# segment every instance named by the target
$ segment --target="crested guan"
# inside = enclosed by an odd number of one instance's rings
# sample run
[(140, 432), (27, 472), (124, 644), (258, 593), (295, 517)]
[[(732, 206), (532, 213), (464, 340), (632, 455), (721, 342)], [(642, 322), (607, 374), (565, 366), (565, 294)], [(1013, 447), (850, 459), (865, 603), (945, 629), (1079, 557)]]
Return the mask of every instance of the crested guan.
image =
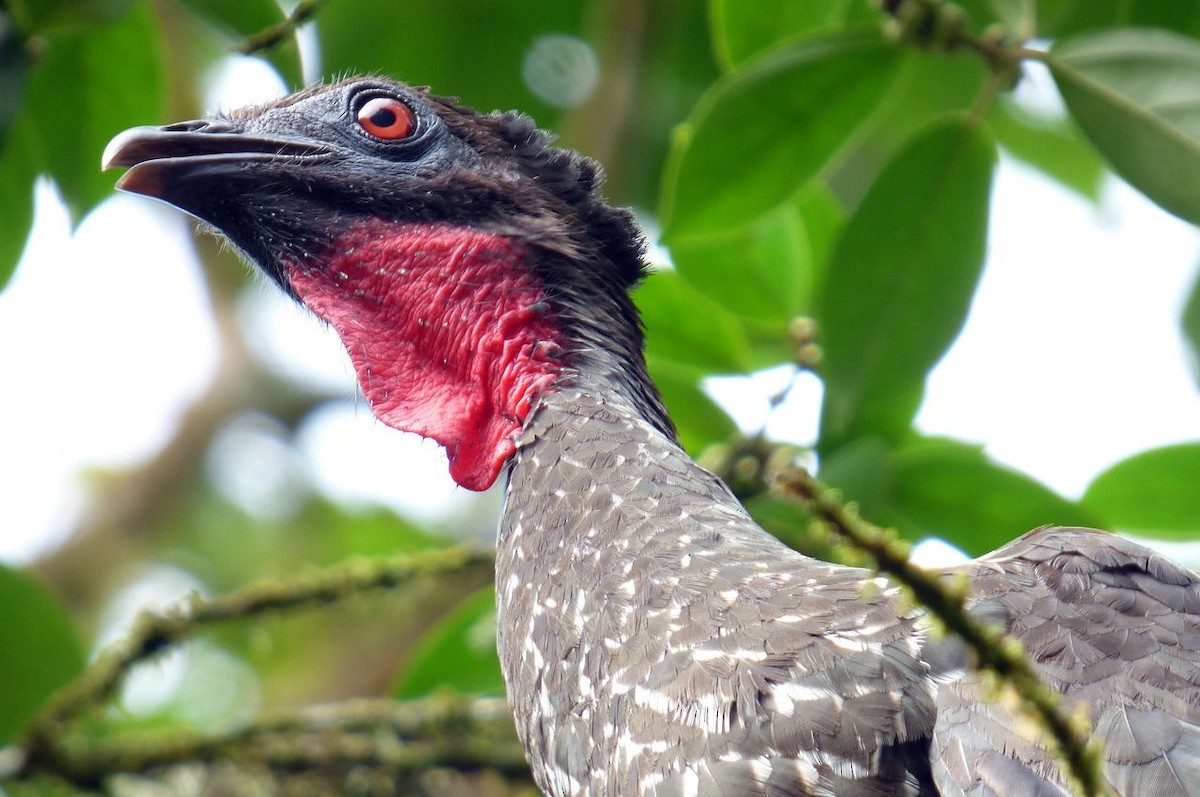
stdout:
[[(499, 651), (517, 726), (537, 783), (547, 795), (710, 797), (812, 795), (1066, 795), (1057, 761), (1007, 704), (994, 702), (962, 652), (930, 632), (928, 618), (870, 572), (818, 561), (790, 550), (755, 524), (724, 484), (685, 455), (645, 367), (639, 318), (627, 291), (643, 274), (643, 242), (632, 215), (603, 201), (597, 164), (560, 148), (521, 114), (485, 114), (389, 80), (369, 77), (309, 89), (272, 103), (202, 120), (126, 131), (109, 144), (104, 165), (129, 167), (118, 187), (167, 201), (215, 227), (282, 289), (333, 326), (341, 336), (371, 409), (383, 423), (434, 439), (444, 446), (457, 483), (483, 490), (503, 472), (508, 483), (497, 548)], [(1200, 582), (1193, 573), (1119, 537), (1084, 529), (1043, 528), (961, 568), (974, 609), (1021, 639), (1043, 680), (1084, 716), (1105, 752), (1106, 777), (1120, 795), (1200, 796)]]

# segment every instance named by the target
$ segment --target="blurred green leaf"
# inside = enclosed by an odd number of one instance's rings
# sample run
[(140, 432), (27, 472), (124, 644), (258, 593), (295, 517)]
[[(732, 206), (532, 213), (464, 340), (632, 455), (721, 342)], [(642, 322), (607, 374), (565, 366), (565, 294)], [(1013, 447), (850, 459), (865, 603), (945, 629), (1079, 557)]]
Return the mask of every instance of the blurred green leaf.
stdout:
[(754, 519), (765, 529), (790, 547), (807, 555), (831, 562), (839, 561), (840, 550), (832, 543), (826, 534), (812, 532), (811, 519), (799, 501), (776, 497), (768, 493), (760, 493), (749, 498), (744, 504)]
[(100, 171), (99, 164), (104, 147), (114, 135), (133, 124), (161, 117), (163, 74), (154, 19), (147, 0), (140, 0), (118, 21), (87, 30), (86, 35), (71, 31), (45, 34), (46, 54), (31, 75), (26, 101), (45, 160), (43, 167), (54, 178), (76, 221), (112, 192), (113, 177)]
[(866, 437), (856, 439), (820, 458), (819, 476), (822, 481), (842, 492), (846, 499), (856, 503), (865, 518), (879, 523), (889, 504), (891, 487), (891, 471), (890, 448), (885, 440), (875, 437)]
[(86, 33), (86, 28), (92, 27), (114, 21), (127, 12), (135, 0), (22, 0), (23, 15), (29, 22), (29, 32), (43, 33), (48, 30), (66, 28), (73, 28), (82, 33)]
[(33, 217), (33, 193), (37, 172), (37, 164), (41, 159), (39, 146), (28, 117), (22, 115), (0, 145), (0, 207), (5, 208), (0, 214), (0, 288), (7, 284), (25, 247)]
[(728, 440), (737, 430), (736, 424), (699, 386), (704, 375), (701, 371), (652, 355), (648, 359), (649, 370), (652, 378), (658, 388), (674, 422), (681, 442), (688, 451), (695, 453), (716, 442)]
[(782, 326), (809, 304), (813, 288), (815, 268), (804, 219), (795, 202), (786, 202), (752, 224), (720, 236), (684, 240), (671, 247), (672, 258), (681, 275), (707, 297), (733, 312)]
[(661, 210), (665, 239), (673, 245), (687, 238), (718, 234), (747, 225), (786, 200), (846, 150), (853, 135), (875, 111), (891, 85), (900, 63), (900, 56), (874, 32), (844, 32), (794, 41), (769, 51), (718, 82), (700, 101), (686, 125), (677, 132), (666, 169)]
[[(519, 3), (498, 3), (482, 0), (447, 3), (442, 0), (409, 0), (400, 12), (394, 0), (355, 0), (355, 2), (326, 2), (317, 15), (320, 32), (321, 62), (324, 75), (357, 74), (376, 71), (416, 85), (431, 85), (436, 92), (452, 92), (468, 104), (484, 110), (518, 108), (537, 119), (542, 126), (552, 126), (560, 111), (542, 100), (520, 79), (526, 58), (539, 38), (550, 34), (582, 37), (585, 5), (581, 0), (529, 0)], [(470, 42), (469, 54), (459, 45)]]
[(853, 20), (877, 19), (880, 15), (869, 4), (850, 0), (835, 0), (817, 3), (776, 0), (747, 3), (734, 0), (710, 0), (710, 18), (715, 51), (725, 70), (732, 70), (759, 53), (787, 39)]
[(1200, 42), (1167, 31), (1131, 30), (1109, 31), (1060, 41), (1047, 60), (1067, 107), (1085, 135), (1108, 160), (1116, 172), (1165, 209), (1195, 223), (1200, 223), (1200, 193), (1194, 187), (1200, 184)]
[(25, 49), (25, 42), (10, 16), (4, 9), (0, 8), (0, 147), (2, 147), (5, 137), (21, 108), (29, 67), (29, 62)]
[(837, 245), (816, 306), (824, 355), (821, 367), (825, 385), (820, 444), (821, 452), (829, 452), (855, 437), (879, 436), (894, 442), (907, 430), (922, 394), (925, 376), (956, 336), (964, 320), (982, 266), (986, 236), (991, 177), (996, 158), (994, 143), (984, 130), (955, 117), (936, 124), (919, 135), (887, 165), (847, 224)]
[[(230, 35), (244, 40), (274, 28), (287, 19), (280, 5), (273, 0), (181, 0), (181, 2), (199, 16), (214, 24)], [(296, 90), (304, 85), (300, 54), (294, 30), (275, 45), (258, 53), (274, 67), (291, 90)]]
[(0, 564), (0, 660), (0, 747), (11, 741), (50, 695), (81, 672), (85, 662), (85, 652), (77, 631), (63, 606), (28, 573)]
[(1160, 28), (1191, 35), (1200, 34), (1200, 3), (1190, 0), (1164, 2), (1160, 0), (1038, 0), (1036, 4), (1037, 16), (1037, 35), (1042, 38), (1060, 38), (1088, 31), (1118, 27)]
[(749, 344), (737, 319), (725, 309), (690, 286), (677, 271), (667, 269), (652, 274), (639, 286), (634, 295), (647, 329), (646, 351), (653, 356), (695, 368), (706, 373), (736, 373), (746, 371), (749, 365)]
[(460, 605), (431, 628), (417, 645), (392, 690), (393, 697), (403, 699), (429, 695), (447, 688), (462, 694), (504, 695), (505, 689), (496, 648), (495, 590), (489, 586), (464, 600)]
[(993, 105), (988, 120), (999, 144), (1014, 157), (1038, 169), (1064, 186), (1093, 201), (1098, 199), (1105, 172), (1105, 166), (1093, 147), (1083, 140), (1072, 127), (1061, 120), (1032, 118), (1010, 100), (1002, 97)]
[(1122, 530), (1168, 539), (1194, 539), (1200, 531), (1200, 442), (1169, 446), (1142, 452), (1116, 464), (1095, 478), (1083, 497), (1083, 504), (1104, 517), (1106, 522)]
[(991, 461), (979, 447), (955, 440), (920, 440), (897, 450), (890, 456), (889, 510), (884, 522), (895, 525), (907, 536), (915, 539), (930, 535), (941, 537), (975, 557), (1001, 546), (1020, 534), (1046, 524), (1100, 526), (1097, 516), (1026, 475)]
[(1200, 271), (1186, 302), (1181, 318), (1181, 325), (1187, 345), (1190, 350), (1190, 363), (1195, 381), (1200, 385)]

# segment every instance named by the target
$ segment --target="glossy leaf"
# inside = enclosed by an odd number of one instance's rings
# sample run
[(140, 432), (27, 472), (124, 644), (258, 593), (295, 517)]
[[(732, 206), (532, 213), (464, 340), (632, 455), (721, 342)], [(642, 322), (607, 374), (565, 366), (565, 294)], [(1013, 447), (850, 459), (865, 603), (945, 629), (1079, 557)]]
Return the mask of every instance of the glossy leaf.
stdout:
[(1161, 538), (1195, 539), (1200, 530), (1200, 442), (1168, 446), (1143, 452), (1116, 464), (1098, 476), (1087, 489), (1083, 499), (1083, 504), (1101, 515), (1118, 529)]
[(1170, 32), (1148, 30), (1114, 30), (1062, 41), (1055, 47), (1048, 62), (1063, 98), (1084, 134), (1108, 160), (1116, 172), (1165, 209), (1195, 223), (1200, 223), (1200, 194), (1194, 187), (1200, 184), (1200, 42)]
[[(219, 27), (228, 34), (243, 40), (269, 31), (284, 22), (286, 17), (276, 0), (182, 0), (183, 4), (200, 16)], [(293, 91), (304, 85), (300, 55), (295, 33), (294, 30), (272, 46), (258, 53), (272, 65)]]
[(1104, 163), (1093, 147), (1083, 140), (1076, 131), (1063, 120), (1031, 118), (1012, 102), (1002, 99), (994, 104), (988, 120), (1000, 146), (1016, 158), (1036, 168), (1064, 186), (1093, 201), (1098, 199), (1105, 172)]
[(50, 695), (81, 672), (85, 662), (85, 653), (77, 631), (62, 605), (28, 573), (0, 564), (0, 660), (0, 747), (12, 740)]
[(978, 447), (951, 440), (923, 440), (903, 447), (891, 454), (887, 522), (895, 525), (907, 536), (914, 538), (935, 535), (956, 545), (974, 557), (999, 547), (1018, 535), (1043, 525), (1102, 525), (1097, 515), (1064, 498), (1028, 476), (993, 462)]
[(496, 646), (495, 590), (489, 586), (466, 599), (459, 606), (430, 629), (416, 647), (393, 689), (393, 696), (402, 699), (429, 695), (443, 689), (449, 689), (461, 694), (504, 695), (504, 686)]
[(700, 101), (686, 125), (677, 133), (667, 167), (661, 209), (665, 238), (671, 245), (690, 238), (721, 234), (749, 224), (785, 201), (839, 156), (888, 91), (900, 63), (899, 55), (873, 32), (832, 34), (791, 42), (769, 51), (717, 83)]
[(55, 179), (76, 221), (112, 192), (113, 176), (99, 171), (100, 156), (109, 140), (126, 127), (160, 118), (163, 70), (157, 46), (157, 33), (148, 2), (142, 1), (116, 21), (88, 31), (86, 35), (70, 32), (46, 33), (46, 55), (33, 72), (25, 99), (44, 158), (43, 168)]
[(736, 0), (710, 0), (710, 15), (715, 51), (724, 68), (729, 70), (739, 66), (754, 56), (789, 38), (816, 31), (852, 20), (867, 20), (879, 14), (867, 4), (849, 0), (836, 0), (816, 3), (787, 0), (762, 1), (747, 3)]
[(918, 136), (887, 165), (849, 221), (837, 245), (816, 307), (824, 353), (821, 371), (826, 387), (822, 412), (820, 448), (825, 453), (856, 437), (877, 436), (893, 441), (904, 435), (918, 406), (926, 375), (961, 329), (982, 266), (986, 236), (991, 177), (996, 158), (995, 147), (985, 131), (956, 117), (937, 124)]

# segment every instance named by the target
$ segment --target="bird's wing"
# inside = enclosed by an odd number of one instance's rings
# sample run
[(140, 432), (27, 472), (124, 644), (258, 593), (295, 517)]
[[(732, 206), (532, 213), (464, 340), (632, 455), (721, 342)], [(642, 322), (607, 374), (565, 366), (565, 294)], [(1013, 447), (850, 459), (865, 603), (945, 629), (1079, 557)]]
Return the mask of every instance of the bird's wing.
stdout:
[[(719, 548), (720, 575), (704, 578), (708, 595), (664, 615), (663, 625), (640, 637), (654, 644), (667, 639), (666, 655), (630, 653), (623, 661), (640, 669), (614, 674), (616, 686), (631, 683), (632, 706), (611, 754), (622, 772), (661, 771), (665, 778), (644, 780), (651, 788), (622, 791), (664, 797), (804, 797), (835, 794), (841, 797), (934, 797), (929, 770), (928, 740), (934, 719), (934, 693), (921, 657), (924, 638), (915, 617), (897, 613), (894, 588), (862, 571), (808, 562), (802, 575), (790, 569), (795, 556), (780, 546), (777, 566), (760, 569), (738, 561), (761, 563), (759, 555), (739, 559), (737, 549)], [(716, 534), (698, 531), (692, 542), (692, 569), (708, 570), (705, 547)], [(663, 739), (670, 742), (652, 753)]]
[[(1104, 750), (1106, 777), (1122, 797), (1186, 797), (1200, 794), (1200, 579), (1193, 573), (1144, 548), (1112, 535), (1080, 529), (1042, 528), (967, 566), (974, 610), (1003, 622), (1011, 634), (1021, 641), (1045, 682), (1063, 694), (1065, 710), (1083, 712)], [(934, 777), (942, 794), (976, 797), (1057, 797), (1068, 794), (1056, 763), (1031, 723), (1013, 714), (1011, 700), (994, 700), (976, 673), (947, 673), (939, 692), (932, 752)]]

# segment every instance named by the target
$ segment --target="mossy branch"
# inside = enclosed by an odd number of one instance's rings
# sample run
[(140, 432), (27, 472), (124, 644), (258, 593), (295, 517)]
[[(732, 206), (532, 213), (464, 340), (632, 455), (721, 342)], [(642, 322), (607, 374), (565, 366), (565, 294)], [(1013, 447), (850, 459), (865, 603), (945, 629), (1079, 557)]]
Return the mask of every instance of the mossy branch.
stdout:
[(132, 732), (99, 738), (85, 733), (69, 733), (56, 743), (53, 760), (40, 762), (39, 769), (76, 783), (92, 783), (117, 773), (138, 774), (181, 763), (239, 762), (263, 765), (277, 771), (299, 771), (332, 767), (369, 766), (402, 775), (440, 766), (468, 769), (490, 768), (509, 775), (527, 775), (528, 768), (516, 736), (507, 702), (501, 698), (474, 698), (447, 695), (402, 702), (385, 699), (347, 701), (309, 707), (293, 713), (264, 718), (246, 727), (219, 734), (201, 734), (189, 731)]
[[(226, 595), (213, 598), (194, 597), (178, 609), (164, 613), (144, 612), (136, 619), (127, 638), (107, 648), (81, 676), (54, 696), (33, 724), (24, 744), (26, 767), (71, 772), (128, 771), (129, 766), (159, 764), (209, 750), (223, 750), (241, 738), (236, 735), (206, 739), (185, 734), (160, 736), (158, 742), (142, 736), (134, 746), (115, 739), (78, 738), (70, 733), (70, 724), (92, 710), (102, 708), (112, 697), (133, 665), (168, 647), (189, 638), (213, 624), (271, 613), (323, 606), (370, 591), (403, 587), (421, 578), (493, 568), (492, 554), (459, 547), (419, 552), (386, 559), (357, 559), (340, 565), (285, 579), (265, 579)], [(247, 733), (259, 734), (257, 726)]]
[(949, 586), (935, 575), (909, 562), (907, 547), (891, 533), (862, 519), (830, 490), (801, 468), (787, 467), (777, 472), (775, 487), (784, 494), (801, 500), (813, 516), (857, 551), (867, 556), (878, 571), (893, 577), (910, 591), (917, 601), (972, 650), (980, 669), (991, 672), (1014, 690), (1026, 712), (1044, 729), (1064, 767), (1073, 792), (1080, 797), (1107, 797), (1112, 794), (1102, 774), (1102, 760), (1097, 746), (1089, 744), (1085, 730), (1078, 727), (1061, 709), (1057, 693), (1046, 687), (1033, 669), (1019, 641), (971, 615), (966, 608), (964, 591)]

